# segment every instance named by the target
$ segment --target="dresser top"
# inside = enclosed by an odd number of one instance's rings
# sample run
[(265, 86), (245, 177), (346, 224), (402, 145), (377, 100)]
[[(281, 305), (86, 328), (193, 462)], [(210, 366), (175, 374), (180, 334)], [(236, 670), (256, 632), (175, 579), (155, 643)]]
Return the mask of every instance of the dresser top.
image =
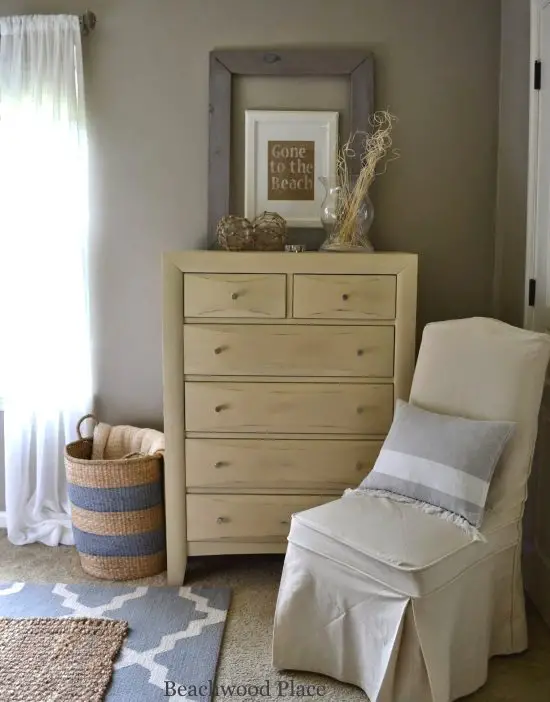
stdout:
[(164, 254), (164, 265), (177, 267), (184, 272), (225, 273), (260, 273), (365, 274), (396, 275), (409, 268), (416, 272), (418, 255), (411, 253), (385, 252), (365, 253), (305, 252), (301, 253), (279, 252), (238, 252), (193, 250), (187, 251), (168, 252)]

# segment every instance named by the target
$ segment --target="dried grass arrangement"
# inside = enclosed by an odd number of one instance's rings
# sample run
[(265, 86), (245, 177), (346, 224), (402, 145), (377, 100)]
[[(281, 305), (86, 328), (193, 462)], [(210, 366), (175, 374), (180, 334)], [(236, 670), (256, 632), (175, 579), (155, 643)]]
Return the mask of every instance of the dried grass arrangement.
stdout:
[[(341, 148), (337, 158), (337, 181), (339, 188), (339, 193), (335, 216), (336, 224), (331, 240), (325, 248), (349, 247), (368, 248), (372, 249), (368, 236), (368, 230), (372, 222), (373, 213), (367, 213), (365, 203), (372, 207), (369, 197), (369, 190), (376, 177), (385, 172), (388, 162), (399, 157), (398, 151), (392, 148), (392, 130), (397, 118), (387, 110), (375, 112), (370, 118), (371, 132), (355, 132)], [(359, 174), (354, 174), (351, 168), (359, 160), (360, 164)]]
[(217, 238), (220, 248), (231, 251), (244, 251), (248, 250), (261, 251), (283, 251), (287, 240), (287, 224), (285, 219), (276, 213), (270, 212), (264, 212), (252, 221), (245, 218), (233, 215), (227, 215), (220, 220), (217, 227)]

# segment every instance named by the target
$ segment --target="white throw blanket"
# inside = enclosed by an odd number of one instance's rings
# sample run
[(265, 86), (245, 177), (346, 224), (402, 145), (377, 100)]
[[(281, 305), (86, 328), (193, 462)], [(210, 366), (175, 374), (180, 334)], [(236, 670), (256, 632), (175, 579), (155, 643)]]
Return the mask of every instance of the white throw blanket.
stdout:
[(114, 460), (137, 455), (155, 454), (164, 451), (165, 445), (164, 433), (151, 429), (143, 429), (125, 425), (113, 426), (103, 423), (99, 423), (94, 427), (93, 439), (92, 460)]

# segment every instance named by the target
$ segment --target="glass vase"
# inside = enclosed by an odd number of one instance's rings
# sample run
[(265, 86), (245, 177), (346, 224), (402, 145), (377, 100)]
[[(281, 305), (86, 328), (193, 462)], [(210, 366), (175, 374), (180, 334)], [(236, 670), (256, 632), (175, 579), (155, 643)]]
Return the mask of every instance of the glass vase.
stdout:
[(321, 220), (326, 236), (325, 241), (320, 248), (324, 251), (359, 252), (373, 252), (374, 248), (369, 238), (368, 234), (374, 220), (374, 208), (368, 192), (362, 197), (360, 205), (352, 222), (345, 223), (342, 216), (343, 208), (343, 197), (352, 193), (355, 185), (356, 179), (351, 182), (348, 188), (343, 188), (341, 182), (336, 178), (327, 178), (323, 176), (319, 178), (325, 189), (325, 196), (321, 208)]

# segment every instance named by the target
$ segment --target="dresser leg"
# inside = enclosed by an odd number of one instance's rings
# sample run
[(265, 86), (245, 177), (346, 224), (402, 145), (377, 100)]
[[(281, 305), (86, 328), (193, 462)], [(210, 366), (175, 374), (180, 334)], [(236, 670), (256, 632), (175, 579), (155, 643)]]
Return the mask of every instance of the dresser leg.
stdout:
[(168, 553), (167, 574), (167, 585), (169, 586), (178, 587), (183, 585), (185, 580), (187, 564), (187, 557), (172, 558)]

